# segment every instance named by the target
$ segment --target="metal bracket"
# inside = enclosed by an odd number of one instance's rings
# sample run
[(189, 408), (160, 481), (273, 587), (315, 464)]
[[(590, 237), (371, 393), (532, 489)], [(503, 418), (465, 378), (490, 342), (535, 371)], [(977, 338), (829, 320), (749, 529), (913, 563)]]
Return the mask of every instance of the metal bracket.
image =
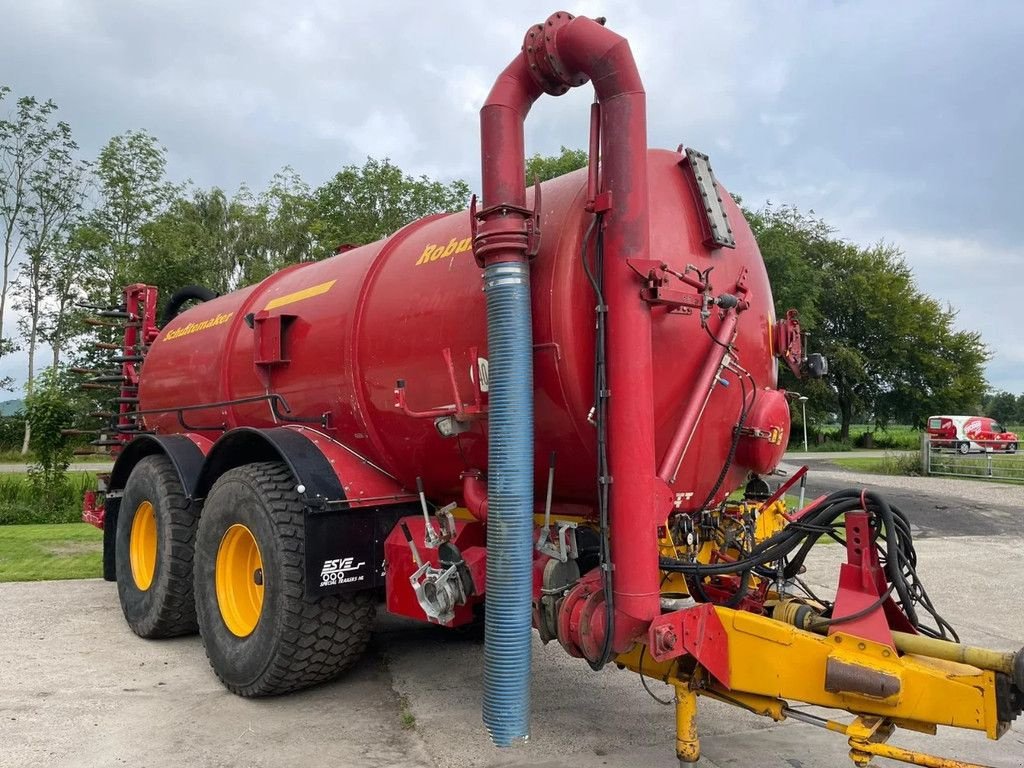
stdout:
[(453, 512), (458, 505), (454, 501), (433, 513), (438, 522), (439, 531), (435, 531), (434, 527), (428, 519), (425, 531), (425, 543), (428, 548), (436, 549), (441, 545), (450, 541), (456, 533), (456, 527)]
[[(533, 209), (509, 204), (496, 204), (477, 211), (477, 196), (473, 195), (470, 206), (470, 226), (474, 257), (480, 267), (484, 267), (488, 251), (495, 249), (522, 249), (527, 259), (533, 259), (539, 252), (541, 241), (540, 215), (542, 210), (542, 193), (539, 181), (535, 180)], [(484, 232), (480, 232), (480, 222), (492, 225), (485, 228)]]
[[(627, 259), (627, 264), (644, 282), (644, 286), (641, 290), (641, 297), (650, 304), (670, 307), (668, 311), (691, 315), (693, 309), (701, 309), (705, 303), (706, 285), (684, 273), (677, 273), (669, 269), (668, 265), (660, 261), (645, 259)], [(675, 278), (703, 292), (698, 294), (690, 293), (669, 287), (670, 278)]]
[(554, 541), (551, 536), (550, 526), (546, 525), (541, 528), (536, 545), (536, 550), (562, 562), (566, 562), (570, 559), (575, 560), (578, 556), (578, 550), (576, 538), (577, 523), (568, 521), (554, 521), (557, 528), (557, 537)]
[(428, 562), (423, 562), (407, 524), (401, 521), (400, 526), (406, 540), (417, 568), (409, 577), (409, 582), (419, 603), (430, 623), (447, 624), (453, 620), (455, 607), (467, 603), (467, 596), (459, 571), (459, 564), (455, 563), (445, 568), (436, 568)]
[[(397, 380), (394, 388), (395, 407), (411, 418), (434, 418), (439, 432), (442, 436), (449, 436), (465, 430), (449, 429), (445, 432), (439, 422), (446, 417), (451, 417), (460, 422), (468, 422), (487, 416), (487, 408), (483, 405), (481, 384), (478, 377), (471, 377), (473, 384), (473, 403), (468, 405), (464, 403), (457, 380), (451, 349), (447, 347), (442, 350), (449, 383), (454, 399), (454, 405), (420, 411), (415, 411), (408, 406), (406, 395), (407, 382), (403, 379)], [(474, 346), (469, 348), (469, 357), (477, 366), (478, 348)]]
[(454, 564), (443, 570), (434, 567), (425, 562), (409, 578), (414, 593), (429, 622), (441, 624), (446, 624), (453, 620), (455, 607), (465, 603), (467, 599), (458, 570), (458, 565)]
[(774, 326), (772, 339), (775, 355), (783, 360), (797, 378), (803, 378), (802, 364), (803, 356), (801, 326), (798, 318), (799, 314), (794, 308), (786, 311), (786, 317), (777, 321)]

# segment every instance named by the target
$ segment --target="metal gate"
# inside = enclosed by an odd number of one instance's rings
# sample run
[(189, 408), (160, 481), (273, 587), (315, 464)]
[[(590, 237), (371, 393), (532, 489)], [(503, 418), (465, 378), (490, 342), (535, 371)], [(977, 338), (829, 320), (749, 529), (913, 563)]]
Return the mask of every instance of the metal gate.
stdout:
[(940, 438), (924, 433), (922, 437), (921, 460), (926, 475), (939, 475), (985, 479), (997, 481), (1024, 481), (1024, 453), (1019, 452), (1017, 443), (991, 440), (955, 440)]

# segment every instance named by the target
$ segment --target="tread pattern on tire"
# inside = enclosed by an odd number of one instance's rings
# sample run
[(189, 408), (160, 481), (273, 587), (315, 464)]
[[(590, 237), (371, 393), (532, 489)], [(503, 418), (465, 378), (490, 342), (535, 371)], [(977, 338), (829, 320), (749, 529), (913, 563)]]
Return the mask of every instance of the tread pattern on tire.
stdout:
[(160, 511), (169, 515), (171, 535), (167, 554), (168, 571), (166, 575), (164, 599), (160, 601), (158, 611), (151, 621), (132, 627), (133, 631), (145, 638), (166, 638), (196, 633), (198, 629), (194, 598), (193, 570), (194, 548), (198, 517), (184, 493), (178, 476), (169, 458), (163, 455), (146, 456), (134, 467), (133, 472), (146, 465), (151, 466), (157, 476), (158, 484), (169, 490), (162, 500), (151, 500), (155, 505), (159, 503), (165, 508)]
[(275, 654), (263, 674), (252, 685), (236, 686), (218, 676), (230, 691), (246, 697), (272, 696), (302, 689), (335, 678), (362, 656), (368, 644), (377, 604), (371, 591), (350, 595), (324, 595), (314, 598), (306, 598), (304, 580), (304, 506), (295, 488), (295, 480), (287, 466), (279, 462), (262, 462), (245, 465), (225, 473), (213, 487), (243, 475), (266, 501), (279, 539), (283, 558), (282, 579), (284, 614), (281, 618), (283, 626)]

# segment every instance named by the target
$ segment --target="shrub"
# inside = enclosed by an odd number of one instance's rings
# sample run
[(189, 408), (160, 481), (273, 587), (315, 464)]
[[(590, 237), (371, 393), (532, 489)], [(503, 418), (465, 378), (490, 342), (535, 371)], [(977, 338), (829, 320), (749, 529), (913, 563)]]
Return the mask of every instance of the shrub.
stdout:
[(59, 374), (50, 368), (35, 380), (33, 390), (26, 398), (26, 415), (31, 431), (31, 444), (35, 451), (36, 461), (28, 470), (28, 483), (42, 512), (49, 513), (63, 507), (70, 488), (66, 474), (73, 452), (72, 440), (61, 431), (72, 423), (75, 413)]
[(95, 476), (90, 473), (81, 473), (71, 476), (65, 476), (62, 483), (42, 497), (36, 486), (24, 475), (14, 474), (0, 475), (0, 525), (13, 524), (58, 523), (79, 522), (81, 518), (82, 498), (85, 491), (95, 488)]
[(914, 476), (920, 476), (924, 474), (920, 453), (892, 455), (894, 454), (886, 454), (880, 461), (881, 466), (884, 474)]

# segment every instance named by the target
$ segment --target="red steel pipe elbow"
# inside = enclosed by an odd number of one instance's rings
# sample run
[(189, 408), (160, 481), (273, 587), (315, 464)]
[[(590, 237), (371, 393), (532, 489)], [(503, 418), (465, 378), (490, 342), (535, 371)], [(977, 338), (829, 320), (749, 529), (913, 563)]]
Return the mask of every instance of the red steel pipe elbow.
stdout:
[(527, 31), (522, 51), (499, 76), (481, 112), (483, 210), (478, 215), (477, 254), (486, 263), (526, 260), (529, 212), (526, 208), (523, 124), (532, 104), (545, 92), (557, 96), (591, 79), (601, 106), (602, 192), (609, 196), (612, 207), (604, 213), (605, 299), (610, 308), (607, 330), (609, 365), (609, 462), (613, 481), (610, 496), (611, 555), (614, 565), (614, 593), (616, 612), (623, 614), (622, 629), (632, 635), (660, 612), (657, 527), (671, 507), (671, 493), (656, 471), (650, 309), (641, 297), (627, 258), (648, 259), (649, 234), (645, 92), (627, 40), (596, 21), (561, 12)]

